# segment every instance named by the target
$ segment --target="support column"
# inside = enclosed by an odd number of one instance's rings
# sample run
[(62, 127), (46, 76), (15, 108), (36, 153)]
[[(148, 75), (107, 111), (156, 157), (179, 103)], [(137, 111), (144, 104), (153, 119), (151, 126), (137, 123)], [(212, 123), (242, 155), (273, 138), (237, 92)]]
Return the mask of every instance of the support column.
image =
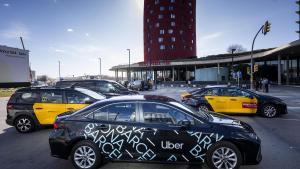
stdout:
[(124, 80), (123, 75), (123, 71), (122, 69), (122, 73), (121, 71), (122, 75), (121, 73), (122, 81)]
[(116, 73), (116, 78), (118, 82), (119, 80), (119, 78), (118, 73), (119, 73), (117, 68)]
[(175, 70), (173, 66), (172, 68), (172, 80), (174, 83), (175, 79)]
[(289, 85), (290, 79), (290, 72), (289, 68), (290, 68), (289, 56), (287, 56), (286, 61), (286, 66), (287, 74), (286, 81), (286, 85)]
[(188, 69), (186, 65), (185, 76), (186, 76), (185, 79), (186, 81), (190, 80), (188, 78)]
[(299, 79), (300, 73), (300, 66), (299, 68), (300, 64), (299, 61), (300, 63), (300, 58), (298, 56), (297, 61), (297, 79)]
[(179, 82), (180, 78), (180, 68), (178, 68), (177, 73), (177, 79)]
[(281, 57), (282, 56), (278, 55), (278, 66), (277, 64), (278, 68), (278, 85), (281, 85), (282, 81), (281, 83)]
[(194, 79), (196, 82), (196, 74), (197, 66), (195, 64), (194, 69)]
[(217, 66), (217, 84), (219, 84), (220, 78), (220, 63), (218, 63)]

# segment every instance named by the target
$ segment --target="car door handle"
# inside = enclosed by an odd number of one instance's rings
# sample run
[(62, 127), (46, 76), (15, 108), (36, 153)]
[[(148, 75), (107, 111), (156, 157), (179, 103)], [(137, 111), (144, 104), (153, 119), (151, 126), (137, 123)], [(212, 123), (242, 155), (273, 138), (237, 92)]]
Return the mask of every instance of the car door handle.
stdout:
[(108, 129), (108, 126), (106, 125), (102, 125), (104, 124), (101, 125), (96, 127), (96, 129), (100, 130), (107, 129)]
[(232, 101), (237, 101), (237, 99), (229, 99)]
[(42, 110), (44, 108), (37, 107), (39, 108), (34, 108), (37, 110)]
[(153, 132), (155, 130), (151, 128), (145, 128), (140, 131), (145, 132)]
[(208, 98), (208, 100), (214, 100), (214, 98)]

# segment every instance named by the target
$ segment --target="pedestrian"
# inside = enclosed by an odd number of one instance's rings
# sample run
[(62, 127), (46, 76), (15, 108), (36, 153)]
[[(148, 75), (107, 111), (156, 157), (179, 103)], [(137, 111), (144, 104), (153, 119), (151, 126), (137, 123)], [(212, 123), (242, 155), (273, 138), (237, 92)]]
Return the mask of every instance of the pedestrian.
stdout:
[(266, 77), (265, 79), (265, 92), (268, 93), (269, 91), (269, 81)]
[(257, 92), (259, 90), (259, 86), (260, 80), (258, 79), (256, 79), (255, 84), (255, 88)]

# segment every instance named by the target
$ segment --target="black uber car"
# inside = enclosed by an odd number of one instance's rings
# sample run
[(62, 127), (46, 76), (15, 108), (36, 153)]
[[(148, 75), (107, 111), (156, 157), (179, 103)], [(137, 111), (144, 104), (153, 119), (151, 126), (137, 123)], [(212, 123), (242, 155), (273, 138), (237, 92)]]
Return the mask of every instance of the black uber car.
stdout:
[(71, 87), (69, 86), (78, 87), (83, 87), (94, 91), (100, 94), (102, 94), (106, 96), (108, 98), (116, 96), (125, 95), (129, 95), (140, 94), (136, 91), (130, 90), (125, 87), (122, 85), (114, 81), (110, 80), (97, 80), (91, 79), (89, 80), (69, 80), (59, 81), (56, 83), (56, 87)]
[(121, 96), (100, 101), (93, 104), (72, 114), (61, 115), (57, 117), (53, 130), (50, 135), (49, 142), (52, 156), (65, 159), (70, 158), (74, 166), (79, 169), (85, 168), (92, 169), (99, 167), (104, 160), (117, 161), (150, 162), (183, 163), (193, 163), (200, 164), (206, 162), (209, 167), (214, 169), (229, 168), (237, 169), (240, 165), (247, 164), (257, 164), (262, 160), (260, 145), (260, 140), (252, 128), (248, 124), (220, 114), (215, 113), (199, 112), (168, 97), (147, 95), (138, 95), (134, 96)]

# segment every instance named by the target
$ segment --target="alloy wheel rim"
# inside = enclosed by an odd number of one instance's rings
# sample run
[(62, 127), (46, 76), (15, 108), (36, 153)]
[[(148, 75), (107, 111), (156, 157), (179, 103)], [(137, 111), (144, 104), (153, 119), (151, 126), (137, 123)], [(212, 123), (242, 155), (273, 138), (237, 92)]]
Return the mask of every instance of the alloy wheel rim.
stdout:
[(268, 117), (274, 117), (276, 114), (276, 108), (273, 106), (266, 106), (264, 109), (264, 114)]
[(30, 130), (31, 126), (31, 123), (29, 119), (27, 118), (23, 118), (19, 119), (17, 123), (17, 127), (20, 131), (25, 132), (29, 130)]
[(81, 168), (89, 168), (93, 166), (96, 160), (96, 155), (94, 151), (91, 147), (85, 146), (81, 146), (77, 148), (74, 154), (74, 160), (77, 166), (79, 166)]
[(226, 147), (222, 147), (214, 151), (212, 157), (212, 161), (215, 167), (219, 169), (232, 169), (236, 167), (237, 161), (238, 160), (237, 157), (236, 153), (230, 148)]
[(198, 108), (201, 110), (208, 111), (208, 107), (203, 105)]

